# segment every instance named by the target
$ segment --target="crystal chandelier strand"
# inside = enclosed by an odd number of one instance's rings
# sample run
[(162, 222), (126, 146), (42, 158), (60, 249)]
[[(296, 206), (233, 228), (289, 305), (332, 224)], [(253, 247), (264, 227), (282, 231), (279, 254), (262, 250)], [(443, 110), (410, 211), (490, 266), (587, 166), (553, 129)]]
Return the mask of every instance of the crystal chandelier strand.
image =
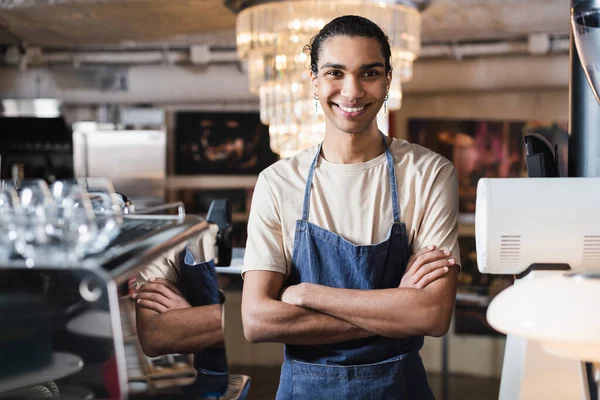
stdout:
[(238, 15), (236, 23), (237, 31), (237, 46), (240, 57), (245, 59), (249, 51), (255, 49), (282, 52), (290, 46), (301, 52), (303, 46), (329, 21), (340, 15), (356, 14), (366, 17), (379, 25), (389, 37), (391, 46), (400, 50), (404, 50), (412, 54), (418, 54), (420, 47), (420, 30), (421, 20), (420, 15), (416, 9), (404, 5), (381, 1), (353, 0), (293, 0), (261, 4), (245, 9)]

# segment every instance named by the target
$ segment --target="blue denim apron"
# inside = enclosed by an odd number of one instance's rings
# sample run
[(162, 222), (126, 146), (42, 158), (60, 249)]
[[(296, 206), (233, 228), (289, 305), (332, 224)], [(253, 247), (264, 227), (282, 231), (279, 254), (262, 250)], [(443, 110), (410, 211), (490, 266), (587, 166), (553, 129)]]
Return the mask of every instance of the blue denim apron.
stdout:
[[(374, 399), (425, 400), (434, 398), (419, 353), (425, 339), (421, 336), (397, 339), (377, 336), (324, 345), (286, 345), (277, 400), (296, 399), (336, 399), (370, 400)], [(320, 145), (308, 173), (304, 197), (302, 219), (296, 222), (291, 274), (286, 284), (291, 285), (306, 282), (337, 288), (368, 290), (398, 287), (411, 254), (405, 224), (401, 222), (394, 162), (386, 140), (382, 135), (388, 167), (389, 183), (391, 190), (394, 221), (386, 239), (379, 244), (359, 246), (353, 244), (336, 234), (309, 222), (310, 197), (313, 177), (321, 149)]]
[[(179, 256), (181, 291), (192, 307), (219, 304), (223, 302), (218, 286), (215, 266), (213, 260), (197, 263), (192, 253), (186, 248)], [(220, 397), (226, 392), (229, 382), (228, 365), (224, 346), (205, 349), (194, 354), (194, 367), (197, 372), (196, 380), (193, 384), (184, 388), (184, 392), (203, 397)]]

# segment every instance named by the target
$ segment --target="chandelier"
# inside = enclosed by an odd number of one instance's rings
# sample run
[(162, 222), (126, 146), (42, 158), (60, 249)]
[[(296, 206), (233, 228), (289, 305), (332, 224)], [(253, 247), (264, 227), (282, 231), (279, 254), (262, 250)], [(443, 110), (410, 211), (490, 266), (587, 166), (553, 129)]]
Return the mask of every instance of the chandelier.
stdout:
[[(272, 150), (284, 157), (291, 156), (304, 149), (321, 141), (325, 132), (325, 117), (321, 107), (315, 112), (309, 77), (310, 73), (309, 56), (303, 49), (326, 23), (341, 15), (360, 15), (378, 24), (389, 37), (392, 53), (391, 62), (394, 76), (390, 90), (387, 109), (400, 109), (402, 96), (401, 83), (412, 79), (413, 62), (420, 49), (421, 16), (415, 4), (424, 5), (422, 0), (224, 0), (225, 5), (238, 13), (236, 22), (237, 50), (241, 59), (247, 62), (250, 92), (259, 95), (261, 123), (268, 125)], [(381, 110), (378, 120), (383, 122), (382, 130), (387, 130), (387, 119)]]

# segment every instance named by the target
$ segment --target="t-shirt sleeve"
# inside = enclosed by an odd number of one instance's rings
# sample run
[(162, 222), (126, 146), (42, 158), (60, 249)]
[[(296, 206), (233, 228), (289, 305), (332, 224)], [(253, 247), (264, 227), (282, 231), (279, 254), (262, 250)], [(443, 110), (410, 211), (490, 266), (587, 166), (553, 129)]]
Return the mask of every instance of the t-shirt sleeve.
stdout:
[(245, 272), (252, 270), (262, 270), (279, 272), (284, 274), (288, 273), (284, 248), (282, 227), (279, 207), (275, 197), (263, 172), (259, 176), (253, 194), (248, 223), (248, 235), (242, 271), (242, 277)]
[(144, 268), (140, 271), (136, 277), (136, 283), (138, 287), (146, 283), (152, 278), (162, 278), (177, 284), (179, 283), (180, 269), (180, 253), (187, 248), (192, 254), (196, 263), (210, 261), (216, 257), (216, 238), (218, 231), (218, 225), (210, 223), (208, 228), (189, 239), (169, 249), (151, 262)]
[(458, 184), (457, 175), (454, 166), (450, 163), (446, 163), (439, 170), (435, 177), (429, 194), (427, 198), (419, 231), (415, 237), (413, 243), (413, 251), (417, 251), (420, 249), (429, 245), (435, 245), (442, 249), (448, 249), (459, 266), (461, 265), (460, 250), (458, 240)]
[(175, 247), (162, 254), (151, 262), (144, 268), (140, 271), (136, 277), (136, 286), (138, 287), (148, 282), (152, 278), (162, 278), (170, 281), (176, 284), (178, 283), (179, 268), (177, 262), (178, 254), (185, 248), (185, 243)]

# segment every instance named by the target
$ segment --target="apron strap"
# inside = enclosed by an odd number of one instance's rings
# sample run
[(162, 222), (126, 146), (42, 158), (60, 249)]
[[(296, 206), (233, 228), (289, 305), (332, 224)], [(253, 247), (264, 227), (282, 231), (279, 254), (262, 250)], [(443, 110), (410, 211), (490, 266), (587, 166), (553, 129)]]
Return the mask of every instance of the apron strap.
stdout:
[(318, 146), (315, 157), (312, 162), (309, 170), (305, 188), (303, 208), (302, 216), (302, 220), (307, 221), (309, 217), (310, 201), (310, 197), (314, 171), (316, 167), (321, 150), (322, 146), (322, 141)]
[(381, 134), (385, 150), (388, 167), (388, 171), (389, 183), (391, 190), (392, 201), (393, 211), (394, 223), (400, 223), (400, 211), (395, 168), (395, 164), (391, 152), (388, 147), (387, 141), (387, 137), (382, 133)]
[[(400, 223), (400, 211), (398, 195), (395, 168), (393, 158), (387, 144), (386, 136), (381, 133), (382, 139), (384, 145), (388, 168), (388, 172), (389, 184), (391, 189), (394, 223)], [(303, 205), (302, 220), (308, 221), (310, 208), (310, 198), (313, 178), (315, 169), (321, 152), (322, 142), (317, 146), (318, 147), (314, 158), (309, 169), (305, 189)]]

